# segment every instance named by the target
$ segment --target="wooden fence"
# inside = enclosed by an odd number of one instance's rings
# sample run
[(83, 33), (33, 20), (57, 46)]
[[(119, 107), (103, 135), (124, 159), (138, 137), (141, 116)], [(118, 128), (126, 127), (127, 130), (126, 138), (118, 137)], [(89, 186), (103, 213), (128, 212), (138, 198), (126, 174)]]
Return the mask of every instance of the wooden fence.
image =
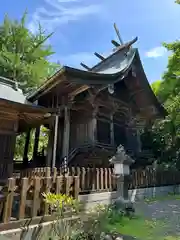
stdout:
[(34, 176), (30, 178), (25, 177), (21, 178), (9, 178), (6, 186), (1, 189), (0, 202), (0, 223), (6, 223), (13, 220), (20, 220), (26, 218), (33, 218), (37, 216), (49, 215), (49, 206), (44, 202), (43, 198), (42, 193), (52, 192), (57, 194), (59, 193), (63, 193), (68, 195), (72, 195), (74, 198), (78, 198), (79, 192), (79, 178), (76, 176), (56, 176), (56, 178), (50, 176), (50, 175), (46, 168), (45, 176), (43, 177)]
[[(68, 169), (67, 176), (79, 176), (79, 181), (80, 193), (86, 193), (90, 191), (92, 192), (105, 191), (111, 191), (116, 189), (116, 179), (113, 173), (113, 168), (86, 168), (72, 167)], [(152, 168), (147, 168), (144, 170), (140, 169), (132, 170), (129, 180), (129, 189), (140, 188), (163, 186), (180, 184), (180, 172), (175, 170), (167, 170), (159, 169), (155, 170)], [(59, 169), (55, 168), (52, 169), (48, 168), (36, 168), (34, 169), (28, 169), (21, 172), (21, 177), (26, 177), (31, 178), (35, 176), (44, 177), (48, 172), (54, 180), (58, 176), (63, 176), (63, 171), (60, 167)]]
[[(1, 189), (0, 200), (0, 222), (6, 223), (12, 220), (18, 220), (26, 218), (32, 218), (38, 216), (48, 215), (48, 207), (44, 202), (42, 196), (42, 192), (64, 193), (78, 198), (79, 194), (94, 192), (111, 191), (116, 190), (116, 178), (114, 177), (112, 168), (102, 168), (98, 169), (88, 168), (69, 168), (68, 173), (64, 176), (61, 169), (53, 168), (54, 169), (44, 168), (28, 169), (13, 177), (8, 179), (7, 185)], [(144, 170), (132, 170), (129, 185), (129, 189), (140, 188), (144, 188), (158, 186), (173, 185), (180, 184), (180, 172), (172, 170), (153, 170), (151, 167)]]

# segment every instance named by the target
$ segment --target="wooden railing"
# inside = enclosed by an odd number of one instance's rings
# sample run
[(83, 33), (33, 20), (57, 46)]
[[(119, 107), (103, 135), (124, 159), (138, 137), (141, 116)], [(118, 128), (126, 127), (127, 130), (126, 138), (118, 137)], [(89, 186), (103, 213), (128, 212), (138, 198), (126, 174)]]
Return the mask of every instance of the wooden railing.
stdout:
[[(41, 168), (29, 169), (22, 171), (20, 175), (16, 175), (12, 178), (9, 178), (6, 186), (1, 189), (0, 200), (0, 216), (1, 222), (6, 223), (12, 220), (36, 217), (37, 216), (48, 215), (48, 207), (44, 202), (42, 196), (42, 192), (64, 193), (71, 195), (78, 199), (78, 194), (85, 194), (94, 192), (111, 191), (116, 190), (116, 179), (113, 173), (113, 168), (84, 168), (74, 167), (68, 168), (68, 171), (64, 176), (62, 168), (55, 168), (51, 169), (46, 167), (47, 168)], [(148, 168), (144, 170), (134, 170), (131, 172), (131, 176), (129, 184), (129, 189), (154, 187), (160, 186), (180, 184), (180, 172), (173, 170), (155, 170), (152, 168)]]
[(19, 178), (9, 178), (6, 186), (1, 189), (0, 200), (0, 223), (6, 223), (13, 220), (18, 220), (26, 218), (35, 218), (33, 217), (48, 215), (49, 211), (48, 205), (44, 202), (42, 194), (43, 193), (51, 192), (56, 194), (61, 193), (73, 196), (74, 198), (78, 198), (79, 192), (79, 177), (75, 176), (61, 176), (56, 175), (56, 177), (52, 177), (47, 167), (44, 176), (35, 176)]
[[(113, 173), (113, 168), (88, 168), (73, 167), (69, 168), (68, 167), (67, 176), (79, 176), (80, 192), (82, 193), (89, 192), (107, 191), (116, 190), (116, 179)], [(159, 186), (171, 185), (180, 184), (180, 172), (176, 170), (165, 170), (159, 169), (155, 170), (152, 168), (145, 168), (147, 169), (132, 170), (129, 180), (129, 189), (150, 187)], [(28, 169), (21, 172), (21, 177), (26, 177), (30, 178), (35, 176), (44, 177), (47, 171), (49, 171), (51, 175), (54, 179), (59, 175), (59, 176), (63, 175), (63, 168), (52, 168), (54, 169), (46, 168), (36, 168), (34, 169)]]
[(68, 159), (68, 163), (70, 162), (77, 153), (83, 149), (91, 148), (91, 147), (95, 146), (100, 148), (104, 148), (109, 150), (113, 150), (114, 149), (115, 151), (115, 146), (111, 144), (107, 144), (101, 143), (97, 141), (96, 140), (93, 144), (91, 143), (83, 144), (79, 146), (72, 149), (69, 154)]

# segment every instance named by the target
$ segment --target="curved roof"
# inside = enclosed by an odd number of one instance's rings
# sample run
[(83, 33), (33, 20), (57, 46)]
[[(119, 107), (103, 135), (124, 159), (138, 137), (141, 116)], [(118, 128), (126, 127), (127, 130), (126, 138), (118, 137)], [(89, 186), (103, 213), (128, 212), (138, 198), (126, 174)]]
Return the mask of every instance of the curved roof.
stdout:
[[(17, 85), (18, 84), (13, 81), (3, 77), (0, 77), (0, 119), (2, 119), (5, 115), (6, 119), (11, 118), (10, 116), (13, 114), (19, 113), (17, 117), (20, 120), (19, 129), (21, 132), (27, 125), (34, 124), (38, 123), (43, 120), (47, 117), (49, 117), (48, 113), (53, 112), (49, 109), (33, 104), (27, 100), (26, 96), (24, 95), (20, 89), (18, 89)], [(2, 117), (1, 113), (3, 113)]]
[(139, 54), (138, 49), (134, 48), (131, 48), (131, 44), (125, 44), (126, 47), (122, 47), (118, 48), (115, 52), (105, 59), (103, 60), (88, 71), (77, 69), (65, 66), (45, 82), (40, 87), (37, 91), (32, 94), (28, 96), (28, 100), (33, 101), (37, 100), (41, 96), (45, 94), (45, 92), (49, 91), (56, 86), (62, 82), (65, 76), (68, 81), (76, 84), (81, 84), (89, 86), (89, 89), (93, 85), (101, 84), (107, 87), (109, 84), (113, 84), (124, 79), (135, 64), (137, 68), (138, 66), (138, 70), (141, 74), (141, 78), (143, 79), (143, 86), (144, 90), (148, 93), (151, 102), (155, 105), (158, 110), (162, 115), (166, 115), (167, 113), (154, 94), (149, 84), (141, 62)]
[[(64, 66), (50, 78), (45, 81), (35, 92), (29, 95), (28, 95), (27, 99), (30, 101), (35, 101), (42, 93), (43, 95), (43, 91), (49, 89), (49, 91), (53, 85), (54, 87), (54, 83), (58, 84), (62, 80), (61, 77), (63, 75), (71, 77), (70, 81), (76, 82), (80, 84), (87, 84), (91, 85), (98, 84), (107, 84), (112, 83), (118, 81), (122, 78), (124, 78), (124, 76), (131, 66), (131, 65), (136, 53), (136, 49), (130, 49), (132, 50), (127, 53), (127, 55), (123, 54), (125, 50), (120, 49), (115, 53), (117, 54), (112, 54), (112, 58), (118, 58), (118, 61), (114, 59), (115, 61), (110, 60), (111, 64), (107, 69), (106, 64), (109, 64), (109, 61), (102, 61), (105, 65), (105, 69), (95, 69), (92, 71), (87, 71), (69, 67), (68, 66)], [(99, 67), (103, 64), (98, 64), (98, 68)], [(114, 62), (118, 63), (119, 64), (114, 64)]]

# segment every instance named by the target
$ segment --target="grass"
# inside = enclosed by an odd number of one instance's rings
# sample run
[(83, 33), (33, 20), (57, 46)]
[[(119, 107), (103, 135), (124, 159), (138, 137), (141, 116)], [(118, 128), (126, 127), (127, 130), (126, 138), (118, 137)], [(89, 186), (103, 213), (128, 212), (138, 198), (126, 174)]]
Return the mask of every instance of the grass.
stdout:
[(135, 218), (130, 219), (126, 217), (123, 217), (117, 221), (113, 223), (109, 223), (107, 227), (109, 231), (114, 232), (118, 232), (124, 235), (135, 237), (140, 240), (180, 240), (180, 237), (171, 236), (163, 237), (163, 233), (165, 228), (166, 228), (165, 223), (162, 221), (145, 220), (144, 218), (140, 216), (133, 217)]

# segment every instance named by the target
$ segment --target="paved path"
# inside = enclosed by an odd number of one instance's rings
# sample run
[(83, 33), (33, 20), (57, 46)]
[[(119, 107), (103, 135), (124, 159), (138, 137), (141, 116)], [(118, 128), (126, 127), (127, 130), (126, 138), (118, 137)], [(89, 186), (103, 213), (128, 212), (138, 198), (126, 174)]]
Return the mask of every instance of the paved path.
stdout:
[(162, 227), (161, 234), (163, 234), (163, 236), (180, 236), (180, 200), (160, 200), (162, 201), (157, 201), (149, 203), (143, 202), (136, 203), (136, 210), (137, 214), (143, 215), (147, 219), (157, 221), (155, 220), (160, 220), (161, 223), (162, 221)]

